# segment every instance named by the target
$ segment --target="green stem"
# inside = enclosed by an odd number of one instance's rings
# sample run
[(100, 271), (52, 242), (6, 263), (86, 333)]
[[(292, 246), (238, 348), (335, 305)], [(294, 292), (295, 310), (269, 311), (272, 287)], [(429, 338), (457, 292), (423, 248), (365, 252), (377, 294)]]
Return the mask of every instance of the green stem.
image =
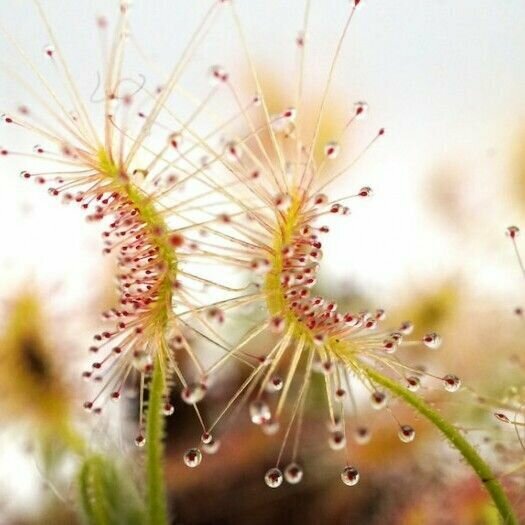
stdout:
[(505, 524), (517, 525), (518, 522), (511, 505), (501, 485), (486, 462), (480, 456), (476, 450), (465, 438), (460, 431), (446, 420), (423, 400), (395, 381), (371, 368), (363, 366), (365, 373), (374, 381), (400, 397), (438, 428), (471, 466), (490, 494)]
[(168, 525), (166, 491), (165, 487), (163, 462), (164, 448), (163, 440), (164, 436), (164, 418), (162, 410), (165, 387), (165, 379), (160, 357), (156, 357), (152, 380), (150, 384), (147, 415), (146, 434), (147, 476), (147, 512), (149, 525)]

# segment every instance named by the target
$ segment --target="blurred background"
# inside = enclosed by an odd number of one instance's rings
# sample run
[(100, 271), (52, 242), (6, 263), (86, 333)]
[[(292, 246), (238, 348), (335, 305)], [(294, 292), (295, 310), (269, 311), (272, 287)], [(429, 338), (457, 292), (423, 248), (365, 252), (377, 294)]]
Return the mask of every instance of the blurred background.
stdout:
[[(440, 373), (456, 372), (473, 392), (503, 400), (525, 384), (524, 321), (513, 310), (523, 303), (523, 277), (505, 229), (510, 224), (524, 225), (525, 209), (525, 4), (520, 0), (507, 0), (504, 4), (488, 0), (396, 1), (363, 0), (346, 41), (332, 86), (322, 132), (326, 139), (344, 124), (356, 101), (367, 101), (370, 111), (348, 146), (350, 155), (382, 126), (388, 133), (337, 186), (337, 193), (346, 195), (367, 184), (374, 189), (374, 197), (356, 206), (351, 217), (333, 222), (325, 244), (319, 292), (356, 308), (385, 308), (393, 324), (411, 318), (421, 334), (433, 328), (444, 336), (444, 346), (423, 363)], [(140, 470), (141, 455), (128, 441), (127, 422), (135, 417), (133, 401), (95, 422), (78, 409), (85, 389), (80, 379), (92, 334), (102, 326), (99, 313), (114, 302), (111, 261), (101, 256), (100, 231), (86, 223), (80, 209), (62, 206), (41, 189), (19, 179), (20, 163), (7, 155), (0, 160), (0, 214), (2, 238), (0, 245), (0, 333), (2, 366), (0, 373), (0, 524), (77, 523), (71, 502), (74, 480), (75, 431), (114, 452), (125, 469)], [(370, 443), (353, 449), (362, 474), (360, 484), (350, 490), (339, 481), (340, 459), (326, 447), (326, 408), (319, 402), (310, 404), (301, 456), (306, 476), (300, 485), (267, 491), (261, 479), (278, 452), (280, 437), (262, 435), (242, 412), (229, 426), (218, 453), (207, 458), (199, 469), (187, 470), (180, 457), (199, 434), (193, 413), (174, 396), (175, 410), (168, 427), (168, 481), (176, 524), (342, 523), (377, 524), (480, 524), (497, 522), (482, 489), (433, 430), (415, 419), (419, 437), (409, 446), (399, 443), (393, 423), (362, 409), (374, 435)], [(295, 37), (302, 24), (304, 1), (237, 0), (238, 10), (267, 96), (275, 112), (291, 104), (289, 77), (295, 70)], [(86, 100), (96, 87), (100, 61), (95, 29), (96, 15), (114, 16), (116, 2), (41, 0)], [(135, 0), (131, 17), (132, 35), (165, 72), (180, 53), (209, 2), (155, 1)], [(305, 81), (314, 116), (337, 41), (349, 9), (347, 0), (313, 0)], [(476, 395), (467, 390), (454, 403), (431, 392), (432, 401), (443, 406), (456, 420), (469, 421), (465, 429), (503, 472), (524, 459), (514, 431), (506, 431), (481, 409)], [(185, 90), (203, 93), (202, 71), (219, 62), (247, 93), (252, 88), (238, 39), (228, 16), (216, 24), (194, 58)], [(40, 57), (48, 39), (31, 2), (6, 2), (0, 2), (0, 20), (32, 57)], [(2, 61), (0, 108), (7, 111), (25, 102), (16, 80), (8, 71), (17, 71), (21, 60), (3, 37), (0, 42)], [(0, 147), (19, 149), (30, 145), (4, 128), (0, 127)], [(524, 476), (505, 478), (518, 499)], [(137, 72), (144, 66), (131, 47), (129, 60)], [(158, 81), (144, 73), (152, 86)]]

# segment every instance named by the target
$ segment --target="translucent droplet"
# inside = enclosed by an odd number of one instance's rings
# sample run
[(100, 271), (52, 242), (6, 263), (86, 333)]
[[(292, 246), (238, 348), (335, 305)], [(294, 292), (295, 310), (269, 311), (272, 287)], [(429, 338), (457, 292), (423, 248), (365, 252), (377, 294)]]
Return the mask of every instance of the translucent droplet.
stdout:
[(412, 332), (414, 327), (412, 322), (408, 321), (404, 321), (400, 326), (399, 328), (399, 332), (400, 332), (404, 335), (408, 335)]
[(50, 59), (54, 57), (56, 51), (54, 46), (50, 45), (48, 45), (43, 48), (44, 56), (45, 56)]
[(360, 426), (355, 429), (354, 434), (354, 439), (356, 443), (360, 445), (364, 445), (370, 442), (371, 437), (371, 433), (369, 429), (366, 427)]
[(181, 133), (177, 131), (172, 133), (171, 133), (168, 138), (168, 144), (175, 149), (178, 149), (182, 145), (183, 137)]
[(296, 121), (295, 120), (297, 116), (297, 112), (296, 108), (292, 107), (290, 107), (283, 111), (283, 112), (280, 117), (290, 122)]
[(346, 439), (344, 433), (341, 431), (334, 431), (329, 438), (329, 445), (332, 450), (340, 450), (344, 448), (346, 444)]
[(292, 202), (290, 195), (286, 194), (279, 194), (281, 195), (277, 195), (274, 199), (274, 203), (278, 210), (283, 211), (287, 210), (290, 206)]
[(494, 413), (494, 415), (498, 420), (503, 422), (506, 423), (511, 423), (511, 420), (503, 413), (501, 413), (497, 412), (499, 413)]
[(266, 383), (265, 388), (265, 390), (269, 393), (274, 393), (279, 391), (282, 390), (283, 385), (283, 381), (281, 377), (276, 375), (275, 375)]
[(231, 162), (236, 162), (240, 160), (242, 155), (242, 150), (235, 142), (231, 141), (227, 143), (226, 143), (225, 147), (226, 159)]
[(202, 454), (198, 448), (191, 448), (184, 454), (183, 458), (185, 465), (191, 468), (195, 468), (195, 467), (199, 466), (202, 460)]
[(368, 110), (369, 107), (367, 102), (362, 101), (358, 101), (354, 103), (354, 107), (355, 115), (356, 119), (363, 119), (367, 116)]
[(163, 414), (167, 416), (169, 416), (173, 414), (174, 412), (174, 407), (171, 403), (167, 402), (163, 404)]
[(516, 226), (508, 226), (506, 232), (507, 236), (508, 236), (513, 239), (517, 237), (519, 235), (520, 231), (520, 229)]
[(333, 142), (329, 142), (325, 145), (324, 152), (325, 156), (329, 159), (331, 160), (337, 158), (339, 154), (341, 149), (340, 145), (336, 142), (331, 141)]
[(425, 345), (426, 346), (431, 349), (437, 349), (441, 346), (442, 340), (441, 336), (434, 332), (432, 332), (425, 335), (422, 340)]
[(202, 383), (193, 383), (188, 385), (183, 389), (181, 393), (181, 397), (184, 402), (188, 404), (194, 404), (199, 402), (205, 397), (207, 389), (206, 385)]
[(407, 389), (413, 392), (415, 392), (419, 390), (421, 382), (419, 378), (416, 376), (410, 376), (406, 378), (407, 384)]
[(395, 353), (397, 349), (398, 343), (394, 338), (390, 338), (383, 341), (383, 348), (386, 353), (391, 354)]
[(138, 447), (142, 447), (145, 445), (146, 441), (145, 436), (141, 434), (139, 434), (135, 439), (135, 445)]
[(217, 453), (220, 447), (220, 442), (221, 441), (212, 439), (211, 441), (207, 443), (203, 443), (202, 447), (203, 451), (207, 454), (212, 455)]
[(227, 82), (229, 76), (227, 72), (223, 67), (219, 65), (215, 65), (210, 68), (209, 73), (210, 82), (212, 85), (216, 85), (222, 82), (222, 83)]
[(269, 469), (265, 475), (265, 482), (268, 487), (273, 488), (277, 488), (282, 484), (283, 480), (283, 476), (281, 471), (277, 468)]
[(377, 410), (383, 409), (386, 405), (387, 403), (387, 399), (386, 394), (380, 391), (375, 391), (371, 396), (371, 402), (372, 408), (376, 409)]
[(268, 404), (261, 400), (255, 400), (250, 403), (249, 410), (251, 422), (257, 425), (261, 425), (270, 421), (271, 419), (271, 412)]
[(342, 388), (338, 388), (335, 392), (335, 397), (337, 400), (342, 402), (346, 397), (347, 392), (346, 391), (346, 390)]
[(359, 480), (359, 471), (354, 467), (348, 466), (343, 469), (341, 474), (341, 478), (344, 484), (348, 486), (353, 486), (357, 484)]
[(373, 195), (373, 191), (371, 187), (365, 186), (360, 189), (358, 193), (358, 196), (363, 197), (369, 197)]
[(458, 391), (461, 386), (461, 380), (456, 376), (451, 374), (447, 374), (442, 379), (445, 390), (449, 392), (454, 392)]
[(284, 471), (284, 477), (287, 482), (291, 484), (298, 484), (302, 480), (303, 476), (303, 471), (300, 465), (294, 462), (289, 464)]
[(207, 444), (211, 443), (213, 441), (213, 437), (210, 433), (206, 432), (205, 432), (201, 435), (201, 439), (202, 443)]
[(398, 432), (398, 436), (401, 441), (405, 443), (408, 443), (413, 441), (415, 437), (415, 431), (412, 426), (406, 425), (402, 425), (399, 430)]

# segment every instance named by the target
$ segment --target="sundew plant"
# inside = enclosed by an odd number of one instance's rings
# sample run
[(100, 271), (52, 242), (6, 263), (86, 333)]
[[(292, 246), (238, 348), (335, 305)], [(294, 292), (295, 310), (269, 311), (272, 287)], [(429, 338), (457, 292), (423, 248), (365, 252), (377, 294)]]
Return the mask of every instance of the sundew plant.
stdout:
[[(348, 147), (368, 109), (366, 102), (341, 100), (340, 111), (347, 116), (340, 130), (328, 140), (322, 132), (333, 89), (333, 79), (353, 27), (367, 1), (345, 0), (346, 19), (332, 21), (337, 36), (318, 98), (313, 101), (306, 84), (312, 6), (318, 0), (305, 0), (300, 25), (287, 35), (297, 60), (285, 74), (291, 87), (285, 107), (273, 107), (236, 3), (248, 0), (209, 0), (183, 49), (167, 64), (158, 64), (149, 56), (146, 41), (135, 39), (132, 3), (112, 1), (93, 23), (93, 34), (99, 38), (103, 58), (90, 90), (78, 84), (70, 50), (64, 51), (60, 39), (61, 26), (49, 17), (43, 0), (27, 3), (37, 13), (48, 40), (37, 44), (38, 55), (21, 44), (13, 27), (0, 28), (19, 66), (6, 68), (4, 74), (18, 86), (20, 100), (8, 100), (2, 108), (2, 123), (6, 140), (0, 154), (18, 164), (21, 178), (45, 188), (52, 199), (84, 210), (87, 221), (101, 225), (101, 252), (113, 258), (118, 304), (103, 313), (105, 328), (94, 336), (89, 350), (92, 364), (80, 374), (93, 388), (83, 405), (91, 418), (103, 417), (108, 402), (125, 402), (125, 392), (138, 391), (134, 440), (145, 456), (145, 511), (132, 519), (153, 524), (170, 522), (164, 479), (165, 418), (174, 414), (173, 394), (192, 406), (201, 430), (182, 459), (189, 468), (207, 468), (201, 452), (218, 453), (220, 436), (233, 430), (226, 422), (238, 410), (266, 433), (280, 435), (280, 454), (261, 476), (268, 490), (303, 481), (303, 466), (299, 459), (302, 427), (314, 373), (322, 377), (329, 428), (328, 447), (341, 453), (341, 481), (350, 488), (362, 478), (356, 444), (367, 444), (371, 430), (356, 417), (365, 391), (372, 407), (388, 418), (403, 444), (414, 441), (418, 429), (399, 419), (395, 409), (403, 402), (429, 421), (457, 451), (487, 489), (504, 523), (517, 523), (500, 482), (461, 431), (425, 400), (422, 392), (435, 388), (453, 394), (463, 386), (455, 373), (437, 374), (412, 362), (414, 346), (422, 353), (438, 351), (442, 338), (429, 327), (423, 338), (411, 338), (412, 322), (389, 326), (385, 310), (344, 311), (317, 290), (317, 277), (323, 262), (323, 244), (330, 240), (329, 216), (350, 222), (353, 207), (365, 208), (373, 193), (370, 186), (358, 187), (349, 196), (341, 191), (340, 181), (358, 169), (361, 158), (372, 153), (389, 134), (380, 127), (357, 149)], [(103, 459), (86, 456), (79, 475), (80, 499), (90, 523), (122, 523), (112, 511), (111, 485)], [(242, 384), (213, 418), (202, 407), (233, 364), (243, 375)], [(219, 66), (207, 40), (217, 26), (235, 42), (236, 57)], [(254, 350), (254, 342), (264, 340), (265, 351)], [(201, 83), (193, 88), (194, 75), (200, 75)]]

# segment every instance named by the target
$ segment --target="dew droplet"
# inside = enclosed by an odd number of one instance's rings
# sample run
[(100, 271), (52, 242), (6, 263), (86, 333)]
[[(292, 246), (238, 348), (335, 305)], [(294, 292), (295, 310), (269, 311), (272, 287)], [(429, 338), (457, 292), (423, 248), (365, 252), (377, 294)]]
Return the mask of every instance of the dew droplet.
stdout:
[(277, 468), (272, 468), (266, 472), (265, 477), (265, 482), (268, 487), (273, 488), (277, 488), (282, 484), (283, 480), (283, 476), (281, 471)]
[(441, 336), (434, 332), (432, 332), (427, 334), (423, 337), (422, 341), (425, 345), (426, 346), (431, 349), (437, 349), (441, 346), (442, 340)]
[(276, 375), (275, 375), (266, 383), (265, 388), (265, 390), (269, 393), (274, 393), (279, 391), (282, 390), (283, 385), (283, 381), (281, 377)]
[(329, 445), (332, 450), (340, 450), (344, 448), (346, 444), (346, 439), (344, 433), (341, 431), (335, 431), (330, 435), (329, 440)]
[(506, 232), (507, 236), (511, 238), (511, 239), (515, 239), (519, 234), (520, 233), (520, 229), (516, 226), (512, 225), (514, 226), (511, 226), (507, 227)]
[(202, 454), (198, 448), (192, 448), (185, 452), (183, 459), (186, 466), (190, 468), (195, 468), (201, 464), (202, 458)]
[(167, 416), (169, 416), (173, 414), (175, 409), (174, 408), (173, 404), (166, 402), (163, 406), (163, 414)]
[(412, 426), (406, 425), (402, 425), (399, 430), (398, 432), (398, 436), (400, 440), (404, 443), (408, 443), (413, 441), (415, 437), (415, 431)]
[(385, 353), (392, 354), (396, 352), (398, 344), (398, 340), (397, 342), (393, 337), (386, 339), (383, 342), (383, 348), (385, 352)]
[(371, 396), (371, 404), (373, 409), (378, 410), (382, 409), (386, 406), (387, 402), (387, 398), (385, 393), (380, 391), (375, 391)]
[(461, 380), (456, 376), (452, 374), (446, 374), (442, 379), (445, 390), (449, 392), (454, 392), (458, 391), (461, 386)]
[(421, 383), (420, 379), (416, 376), (410, 376), (406, 378), (407, 384), (407, 389), (413, 392), (415, 392), (419, 390)]
[(45, 56), (50, 59), (54, 58), (54, 56), (56, 52), (55, 47), (52, 45), (47, 45), (43, 48), (44, 56)]
[(364, 445), (370, 442), (371, 437), (371, 433), (369, 429), (366, 427), (362, 426), (355, 428), (354, 435), (354, 439), (356, 443), (360, 445)]
[(168, 138), (168, 144), (175, 149), (178, 149), (182, 145), (183, 137), (181, 133), (177, 131), (175, 131), (170, 134)]
[(369, 107), (367, 102), (362, 101), (358, 101), (354, 103), (354, 110), (356, 119), (360, 119), (359, 120), (363, 119), (367, 116), (368, 110)]
[(142, 447), (145, 445), (146, 441), (145, 436), (141, 434), (139, 434), (135, 439), (135, 445), (138, 447)]
[(12, 124), (13, 122), (13, 118), (9, 115), (4, 113), (0, 115), (0, 119), (3, 123), (8, 124)]
[(359, 190), (358, 195), (360, 197), (369, 197), (373, 195), (373, 191), (371, 187), (366, 186), (364, 187), (363, 187)]
[(251, 422), (257, 425), (261, 425), (271, 420), (271, 412), (268, 404), (261, 400), (255, 400), (250, 403), (249, 410)]
[(210, 84), (215, 85), (222, 83), (224, 83), (228, 81), (229, 76), (226, 69), (219, 65), (215, 65), (210, 68), (209, 72)]
[(210, 433), (206, 432), (205, 432), (201, 435), (201, 439), (202, 443), (207, 444), (211, 443), (213, 441), (213, 437)]
[(286, 481), (290, 484), (298, 484), (302, 480), (303, 476), (303, 469), (297, 463), (293, 462), (286, 467), (284, 471), (284, 477)]
[(202, 447), (203, 451), (207, 454), (212, 455), (217, 453), (220, 447), (221, 442), (218, 440), (212, 439), (211, 441), (207, 443), (203, 443)]
[(503, 422), (505, 423), (509, 423), (511, 422), (509, 418), (503, 413), (494, 413), (494, 415), (498, 420)]
[(181, 393), (181, 397), (184, 402), (188, 404), (195, 404), (201, 401), (205, 397), (207, 390), (206, 384), (200, 383), (191, 383), (184, 388)]
[(408, 321), (404, 321), (400, 326), (399, 328), (399, 332), (400, 332), (404, 335), (408, 335), (412, 332), (414, 327), (412, 322)]
[(348, 486), (354, 486), (358, 483), (359, 479), (359, 473), (356, 468), (351, 466), (346, 466), (343, 470), (341, 474), (341, 478), (344, 484)]
[(336, 142), (331, 141), (326, 144), (324, 150), (325, 157), (331, 160), (337, 158), (341, 150), (341, 149), (340, 145)]

